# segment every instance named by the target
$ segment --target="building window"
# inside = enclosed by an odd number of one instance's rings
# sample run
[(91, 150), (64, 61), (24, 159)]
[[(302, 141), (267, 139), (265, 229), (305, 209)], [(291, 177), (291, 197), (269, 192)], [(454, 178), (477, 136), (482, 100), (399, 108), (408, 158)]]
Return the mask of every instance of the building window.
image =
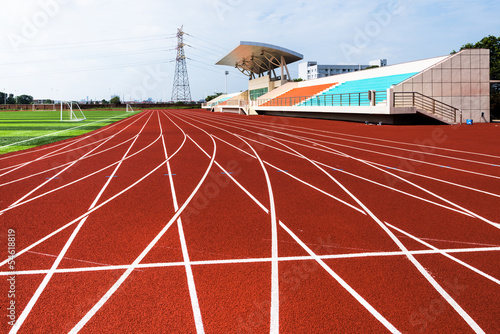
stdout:
[(250, 101), (251, 99), (252, 101), (257, 99), (261, 96), (269, 92), (267, 87), (265, 88), (258, 89), (252, 90), (251, 89), (249, 93), (250, 97)]

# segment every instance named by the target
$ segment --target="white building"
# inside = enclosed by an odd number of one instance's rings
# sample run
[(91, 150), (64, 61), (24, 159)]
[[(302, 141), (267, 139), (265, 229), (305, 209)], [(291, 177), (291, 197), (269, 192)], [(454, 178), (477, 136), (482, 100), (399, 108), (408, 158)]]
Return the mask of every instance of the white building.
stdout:
[(305, 80), (309, 80), (321, 78), (339, 74), (358, 71), (366, 68), (371, 66), (375, 66), (382, 67), (387, 65), (387, 59), (381, 59), (377, 60), (371, 61), (370, 60), (369, 65), (318, 65), (316, 61), (310, 61), (304, 62), (299, 64), (299, 78)]

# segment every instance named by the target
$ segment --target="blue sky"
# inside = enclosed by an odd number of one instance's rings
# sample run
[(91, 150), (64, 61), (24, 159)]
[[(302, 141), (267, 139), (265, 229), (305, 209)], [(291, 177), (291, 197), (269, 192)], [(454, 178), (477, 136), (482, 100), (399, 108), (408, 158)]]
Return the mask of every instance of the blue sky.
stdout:
[[(28, 94), (35, 97), (71, 100), (90, 99), (109, 99), (114, 93), (126, 99), (151, 98), (159, 100), (170, 100), (175, 66), (175, 30), (182, 25), (188, 34), (185, 41), (188, 69), (192, 98), (198, 100), (214, 92), (224, 91), (225, 80), (224, 71), (229, 70), (228, 91), (233, 92), (247, 89), (247, 79), (234, 68), (215, 66), (214, 63), (244, 40), (274, 44), (302, 53), (306, 60), (314, 60), (326, 64), (366, 64), (370, 60), (386, 58), (390, 64), (444, 55), (468, 42), (475, 42), (488, 35), (498, 35), (500, 31), (500, 1), (428, 0), (405, 0), (371, 1), (363, 0), (297, 1), (191, 0), (177, 1), (163, 0), (36, 0), (4, 1), (0, 15), (0, 91), (17, 94)], [(290, 66), (292, 75), (298, 75), (296, 63)]]

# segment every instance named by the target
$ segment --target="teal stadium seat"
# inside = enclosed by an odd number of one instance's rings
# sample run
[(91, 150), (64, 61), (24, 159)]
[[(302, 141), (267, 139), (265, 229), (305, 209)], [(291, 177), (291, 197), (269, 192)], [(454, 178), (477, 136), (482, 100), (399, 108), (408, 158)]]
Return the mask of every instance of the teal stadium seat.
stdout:
[(376, 98), (376, 104), (388, 99), (387, 98), (387, 90), (392, 86), (402, 82), (418, 73), (417, 72), (366, 79), (348, 81), (340, 84), (297, 105), (298, 106), (344, 106), (348, 105), (355, 106), (369, 106), (370, 102), (368, 98), (368, 91), (373, 90), (377, 91)]
[(223, 103), (230, 99), (233, 96), (227, 96), (229, 97), (225, 97), (213, 103), (209, 104), (210, 107), (213, 107)]

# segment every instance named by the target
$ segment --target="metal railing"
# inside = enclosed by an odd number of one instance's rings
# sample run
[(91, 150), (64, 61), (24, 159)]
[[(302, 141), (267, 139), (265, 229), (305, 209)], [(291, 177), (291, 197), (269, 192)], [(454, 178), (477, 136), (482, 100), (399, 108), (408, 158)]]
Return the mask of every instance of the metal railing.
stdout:
[[(267, 106), (271, 107), (292, 106), (366, 106), (370, 106), (369, 92), (359, 92), (355, 93), (335, 94), (326, 95), (308, 96), (288, 97), (268, 99), (260, 99), (256, 100), (258, 106), (263, 107)], [(383, 102), (387, 100), (387, 91), (375, 91), (375, 104)]]
[(460, 123), (462, 123), (462, 115), (461, 110), (452, 106), (417, 92), (394, 92), (393, 103), (394, 107), (415, 107), (421, 110), (443, 118), (444, 119), (452, 122), (457, 124), (457, 119), (460, 119)]

